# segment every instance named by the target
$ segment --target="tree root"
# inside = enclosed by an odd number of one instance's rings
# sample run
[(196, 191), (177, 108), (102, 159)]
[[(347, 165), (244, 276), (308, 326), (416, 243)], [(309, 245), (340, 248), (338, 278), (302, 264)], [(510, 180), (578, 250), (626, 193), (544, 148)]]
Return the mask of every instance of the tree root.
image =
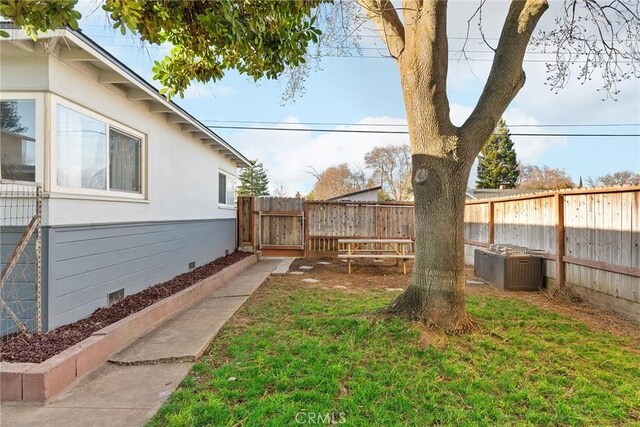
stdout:
[(428, 307), (425, 303), (424, 299), (416, 299), (406, 292), (399, 296), (394, 302), (387, 306), (374, 312), (374, 316), (382, 318), (390, 318), (399, 317), (407, 320), (424, 324), (427, 328), (444, 332), (449, 335), (459, 335), (469, 333), (476, 330), (480, 327), (463, 308), (459, 308), (456, 315), (437, 313), (437, 310)]

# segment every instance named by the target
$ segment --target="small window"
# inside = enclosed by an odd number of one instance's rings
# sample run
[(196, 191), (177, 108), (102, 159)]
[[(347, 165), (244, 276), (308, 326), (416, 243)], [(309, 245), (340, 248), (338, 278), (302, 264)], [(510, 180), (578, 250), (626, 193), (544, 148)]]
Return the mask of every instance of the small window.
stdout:
[(0, 177), (4, 179), (35, 182), (35, 100), (7, 100), (0, 103)]
[(222, 204), (227, 204), (226, 199), (226, 175), (222, 173), (219, 173), (219, 203)]
[(235, 186), (234, 177), (225, 173), (219, 172), (219, 186), (218, 190), (219, 198), (219, 204), (230, 206), (234, 206), (235, 192)]

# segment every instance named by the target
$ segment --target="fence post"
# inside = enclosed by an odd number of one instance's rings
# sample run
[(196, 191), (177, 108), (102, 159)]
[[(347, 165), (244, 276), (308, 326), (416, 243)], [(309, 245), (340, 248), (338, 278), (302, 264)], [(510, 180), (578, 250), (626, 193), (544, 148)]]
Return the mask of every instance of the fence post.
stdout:
[(304, 199), (302, 200), (303, 206), (303, 219), (304, 223), (303, 238), (303, 242), (305, 258), (308, 256), (309, 238), (309, 203)]
[(36, 239), (35, 243), (36, 259), (35, 273), (36, 289), (36, 332), (41, 334), (43, 330), (42, 325), (42, 248), (42, 187), (38, 186), (36, 189), (36, 214), (39, 219), (38, 227), (36, 230)]
[(376, 220), (375, 229), (375, 237), (376, 239), (380, 239), (382, 235), (382, 207), (377, 204), (379, 203), (376, 203), (375, 207), (376, 211), (376, 215), (375, 216)]
[(251, 245), (254, 251), (256, 250), (256, 239), (255, 216), (255, 197), (251, 197), (249, 200), (249, 207), (250, 227)]
[(565, 263), (563, 258), (565, 254), (565, 241), (564, 218), (564, 195), (559, 193), (554, 194), (554, 199), (556, 206), (556, 282), (558, 286), (564, 286), (565, 282)]
[(495, 228), (494, 226), (495, 222), (494, 202), (490, 201), (488, 203), (489, 216), (488, 214), (488, 244), (493, 244), (494, 242)]
[(244, 221), (243, 214), (243, 200), (242, 196), (237, 196), (236, 226), (237, 230), (236, 237), (236, 247), (239, 251), (242, 245), (242, 230)]

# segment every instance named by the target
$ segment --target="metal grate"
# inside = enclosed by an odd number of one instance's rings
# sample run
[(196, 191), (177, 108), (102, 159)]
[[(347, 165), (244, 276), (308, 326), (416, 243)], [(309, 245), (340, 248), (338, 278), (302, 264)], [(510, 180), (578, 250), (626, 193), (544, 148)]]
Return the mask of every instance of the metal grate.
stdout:
[(124, 299), (124, 288), (120, 289), (110, 293), (109, 292), (107, 296), (108, 300), (108, 304), (106, 305), (110, 306), (118, 302), (123, 299)]

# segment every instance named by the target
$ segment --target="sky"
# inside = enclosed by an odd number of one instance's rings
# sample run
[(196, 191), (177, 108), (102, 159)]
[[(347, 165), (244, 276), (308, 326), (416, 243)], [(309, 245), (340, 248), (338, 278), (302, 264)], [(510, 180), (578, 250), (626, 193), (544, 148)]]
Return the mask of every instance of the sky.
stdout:
[[(326, 57), (321, 59), (318, 70), (312, 69), (305, 83), (305, 90), (292, 101), (283, 100), (286, 78), (256, 82), (231, 70), (221, 81), (192, 85), (183, 98), (173, 100), (208, 126), (270, 127), (308, 129), (302, 132), (212, 128), (215, 132), (250, 159), (256, 159), (265, 165), (272, 185), (283, 184), (289, 195), (306, 194), (311, 190), (315, 179), (308, 171), (312, 168), (319, 171), (336, 164), (347, 163), (355, 168), (364, 168), (364, 155), (374, 147), (408, 143), (408, 135), (312, 132), (311, 129), (407, 130), (389, 125), (406, 125), (406, 117), (396, 63), (388, 55), (369, 22), (359, 31), (361, 52), (345, 57)], [(602, 82), (596, 72), (591, 80), (583, 84), (574, 77), (566, 87), (556, 92), (545, 85), (548, 76), (544, 60), (551, 56), (532, 51), (526, 54), (524, 66), (528, 81), (503, 115), (513, 133), (559, 133), (640, 134), (640, 79), (624, 81), (619, 85), (620, 93), (615, 100), (603, 99)], [(565, 170), (576, 183), (581, 178), (595, 177), (621, 170), (640, 171), (640, 137), (537, 137), (513, 136), (518, 159), (525, 164), (547, 165)], [(448, 27), (450, 50), (448, 93), (453, 123), (460, 126), (471, 112), (482, 90), (491, 65), (492, 52), (480, 39), (476, 20), (469, 27), (468, 60), (461, 59), (459, 52), (468, 28), (467, 22), (477, 7), (478, 1), (449, 2)], [(100, 4), (95, 0), (87, 0), (80, 5), (83, 16), (80, 26), (86, 34), (147, 80), (152, 81), (151, 64), (168, 52), (168, 47), (142, 46), (140, 42), (111, 29), (105, 14), (95, 7)], [(488, 2), (483, 10), (482, 27), (489, 44), (495, 45), (508, 8), (508, 1), (495, 0)], [(553, 27), (562, 2), (553, 1), (537, 27), (543, 29)], [(531, 125), (554, 125), (558, 124), (579, 125), (570, 127), (531, 127)], [(473, 187), (475, 176), (475, 166), (468, 183)], [(593, 126), (605, 124), (633, 124), (629, 126)], [(309, 125), (305, 123), (331, 123), (331, 125)]]

